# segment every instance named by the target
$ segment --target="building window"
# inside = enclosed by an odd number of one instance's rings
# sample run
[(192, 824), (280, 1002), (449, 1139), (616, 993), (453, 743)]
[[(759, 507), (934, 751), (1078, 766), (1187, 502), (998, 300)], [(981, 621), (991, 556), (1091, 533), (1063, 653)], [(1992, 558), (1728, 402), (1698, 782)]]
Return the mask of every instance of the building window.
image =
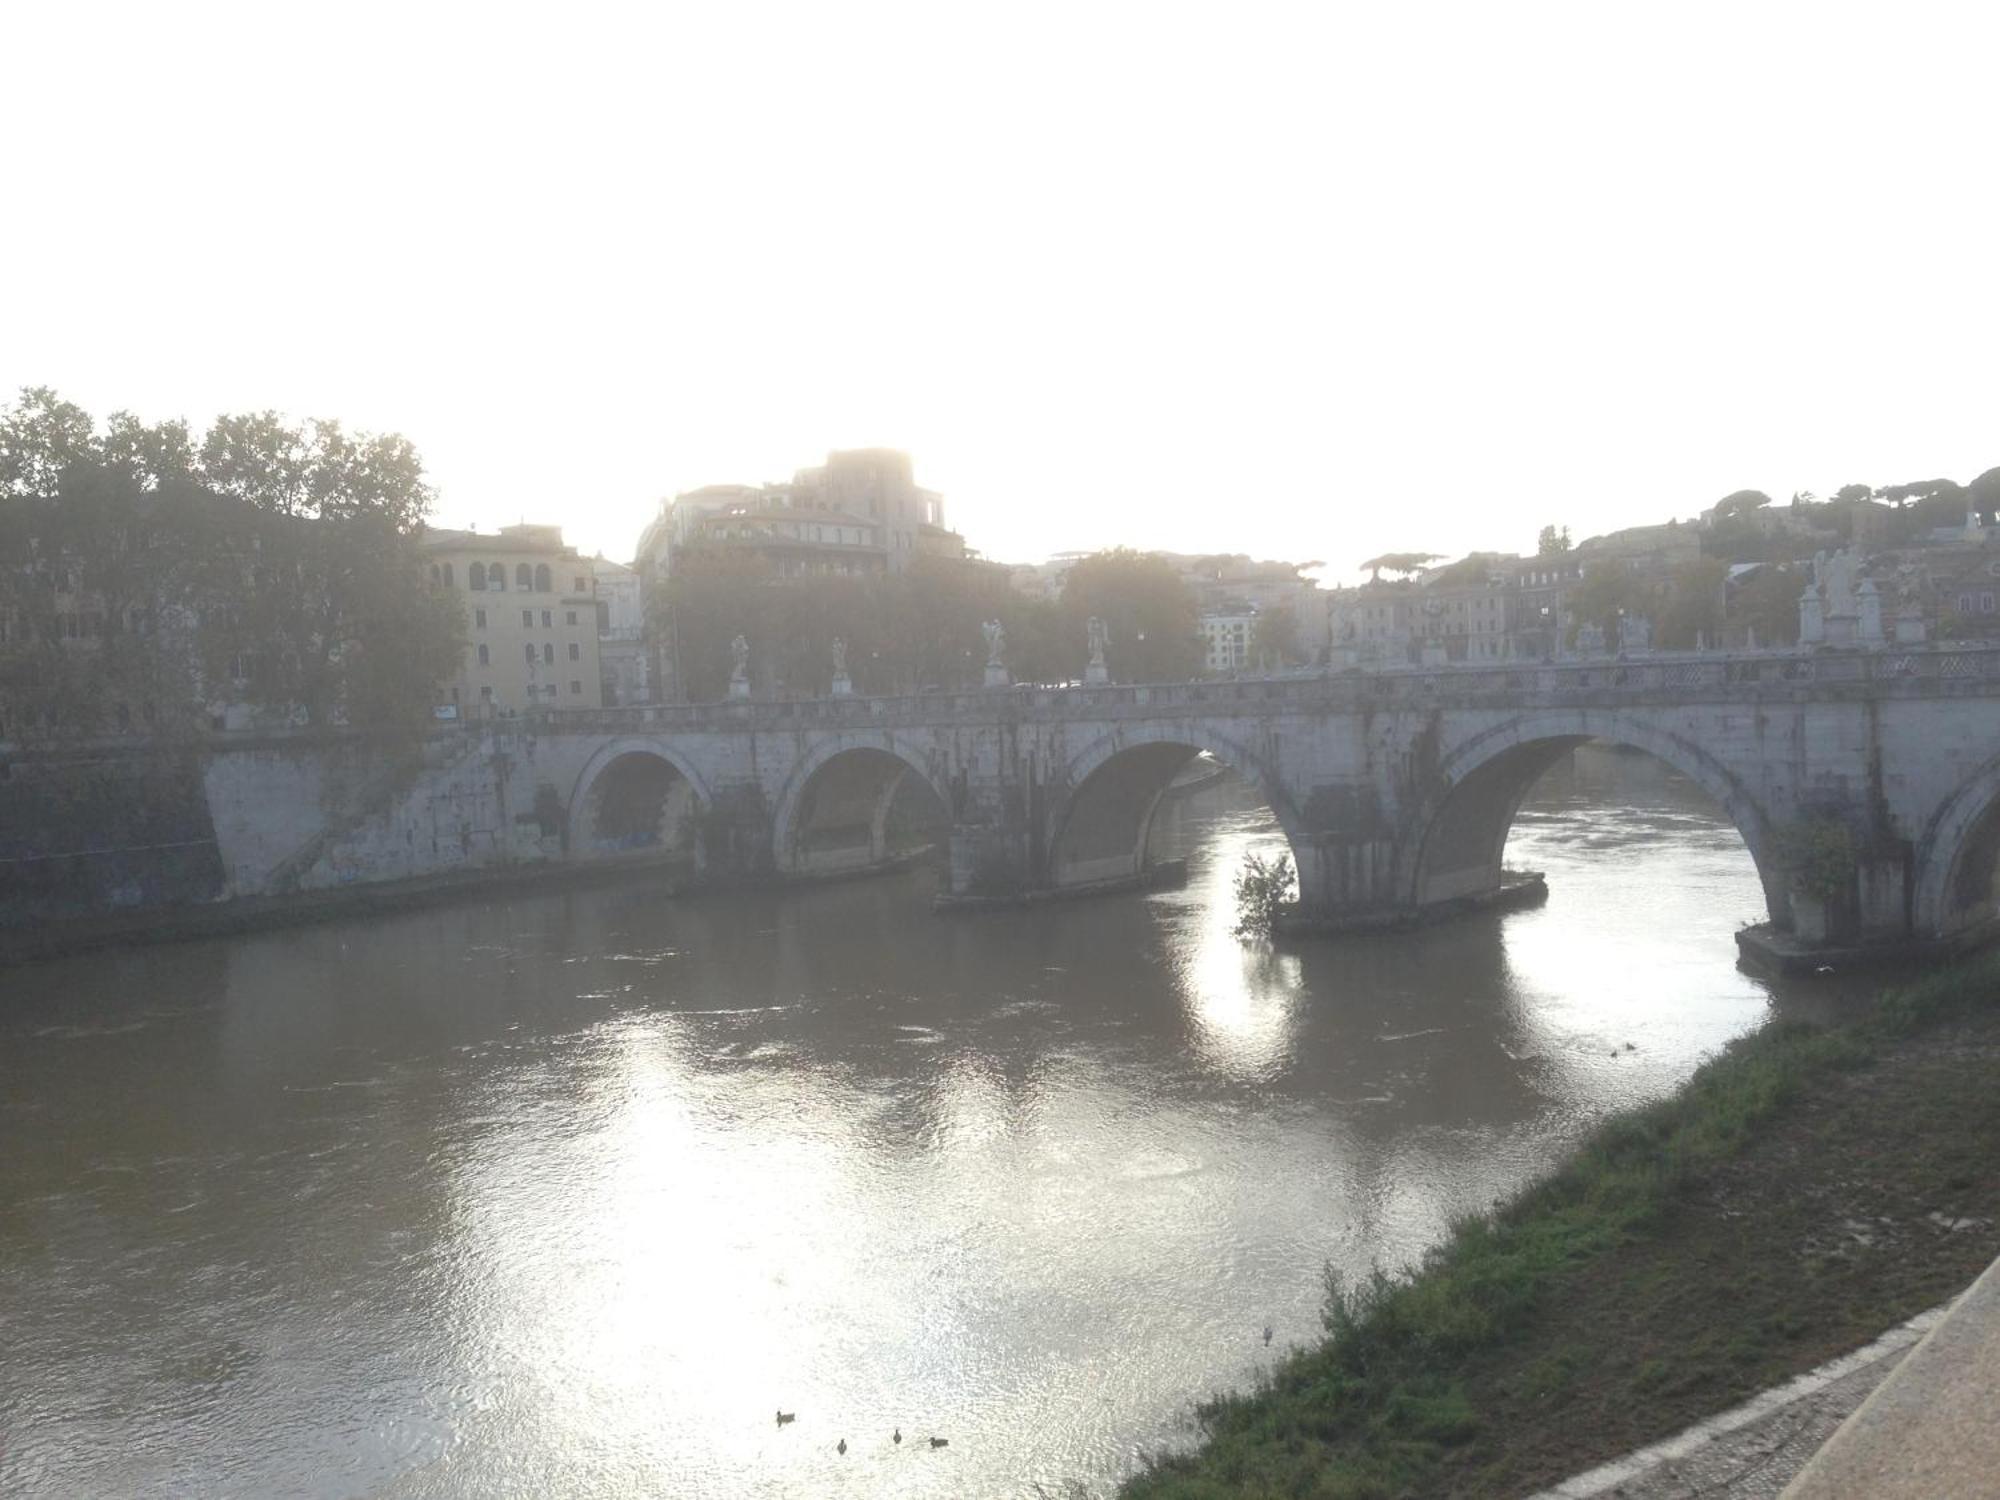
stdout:
[(578, 643), (573, 642), (568, 645), (568, 659), (572, 661), (576, 661), (580, 660), (580, 647)]
[(543, 663), (552, 666), (555, 658), (553, 643), (544, 643), (543, 648)]
[(570, 682), (570, 691), (572, 695), (580, 695), (582, 691), (582, 684), (580, 680), (572, 679)]
[(515, 580), (516, 588), (521, 591), (531, 591), (533, 587), (533, 575), (530, 565), (522, 563), (517, 565), (515, 572)]
[(577, 615), (575, 610), (568, 610), (566, 613), (566, 624), (574, 627), (577, 623)]
[(552, 611), (545, 609), (541, 611), (541, 621), (542, 625), (545, 629), (552, 628)]
[(1968, 593), (1961, 593), (1957, 600), (1957, 611), (1962, 614), (1970, 614), (1973, 608), (1972, 603), (1972, 596)]
[(574, 592), (581, 594), (587, 591), (588, 586), (586, 580), (582, 577), (578, 577), (574, 579)]
[(447, 561), (443, 566), (443, 582), (448, 587), (455, 587), (453, 564)]
[(532, 642), (524, 643), (524, 652), (526, 661), (529, 665), (533, 665), (536, 660), (535, 646)]
[(523, 628), (532, 628), (534, 621), (533, 611), (528, 609), (521, 610)]
[(476, 561), (469, 567), (468, 580), (468, 587), (474, 591), (485, 591), (487, 586), (485, 564)]
[(485, 667), (490, 665), (489, 645), (482, 643), (477, 646), (477, 661), (479, 666)]
[(547, 564), (536, 565), (534, 573), (536, 591), (545, 592), (552, 592), (552, 584), (551, 571)]
[(487, 578), (487, 589), (494, 591), (505, 591), (506, 587), (505, 565), (497, 563), (489, 564)]
[(1991, 592), (1983, 592), (1980, 597), (1980, 612), (1984, 614), (1993, 614), (1995, 610), (1995, 594)]
[(475, 628), (480, 629), (486, 629), (488, 624), (486, 610), (478, 607), (475, 611)]
[(491, 702), (493, 694), (492, 685), (482, 685), (480, 689), (481, 702)]

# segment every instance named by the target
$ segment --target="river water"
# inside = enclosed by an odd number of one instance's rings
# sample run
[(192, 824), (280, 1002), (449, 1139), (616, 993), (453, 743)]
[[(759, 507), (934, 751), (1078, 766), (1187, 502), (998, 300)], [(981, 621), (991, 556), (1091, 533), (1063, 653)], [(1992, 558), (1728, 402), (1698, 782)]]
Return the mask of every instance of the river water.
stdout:
[(0, 1485), (6, 1496), (1016, 1496), (1107, 1491), (1143, 1451), (1185, 1440), (1190, 1403), (1317, 1335), (1323, 1270), (1405, 1265), (1468, 1212), (1544, 1170), (1607, 1111), (1669, 1091), (1710, 1051), (1803, 997), (1776, 998), (1734, 968), (1733, 928), (1762, 914), (1756, 878), (1738, 837), (1697, 792), (1653, 762), (1587, 750), (1543, 781), (1517, 822), (1508, 862), (1548, 871), (1552, 899), (1540, 910), (1273, 954), (1232, 938), (1229, 880), (1244, 851), (1280, 845), (1268, 813), (1227, 787), (1186, 802), (1161, 832), (1191, 856), (1186, 889), (976, 917), (932, 917), (923, 874), (774, 893), (669, 900), (649, 882), (414, 911), (402, 917), (136, 950), (0, 971)]

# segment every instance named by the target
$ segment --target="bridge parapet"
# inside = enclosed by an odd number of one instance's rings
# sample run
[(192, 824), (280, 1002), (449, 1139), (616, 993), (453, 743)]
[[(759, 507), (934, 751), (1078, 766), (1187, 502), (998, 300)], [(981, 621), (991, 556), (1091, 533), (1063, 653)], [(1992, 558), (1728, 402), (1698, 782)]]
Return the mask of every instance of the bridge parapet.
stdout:
[(2000, 646), (1968, 645), (1884, 649), (1668, 654), (1541, 663), (1365, 670), (1181, 683), (1013, 688), (913, 695), (750, 700), (586, 710), (551, 710), (527, 716), (543, 733), (618, 733), (643, 728), (666, 733), (738, 733), (780, 729), (936, 725), (1280, 712), (1348, 712), (1383, 708), (1488, 707), (1547, 703), (1796, 700), (1800, 695), (1941, 696), (2000, 694)]

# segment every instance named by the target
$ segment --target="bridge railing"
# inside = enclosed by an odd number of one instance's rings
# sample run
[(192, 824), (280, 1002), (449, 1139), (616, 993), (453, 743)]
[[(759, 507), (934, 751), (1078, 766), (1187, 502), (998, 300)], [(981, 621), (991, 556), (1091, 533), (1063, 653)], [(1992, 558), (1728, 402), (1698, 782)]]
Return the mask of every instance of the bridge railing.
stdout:
[(1905, 693), (2000, 685), (2000, 646), (1970, 644), (1883, 649), (1662, 654), (1549, 662), (1391, 668), (1179, 683), (1096, 686), (1036, 686), (899, 695), (746, 700), (535, 712), (515, 721), (558, 731), (744, 732), (775, 727), (852, 727), (1033, 717), (1091, 718), (1193, 710), (1236, 712), (1266, 704), (1297, 710), (1503, 702), (1520, 698), (1557, 699), (1586, 696), (1735, 695), (1842, 687)]

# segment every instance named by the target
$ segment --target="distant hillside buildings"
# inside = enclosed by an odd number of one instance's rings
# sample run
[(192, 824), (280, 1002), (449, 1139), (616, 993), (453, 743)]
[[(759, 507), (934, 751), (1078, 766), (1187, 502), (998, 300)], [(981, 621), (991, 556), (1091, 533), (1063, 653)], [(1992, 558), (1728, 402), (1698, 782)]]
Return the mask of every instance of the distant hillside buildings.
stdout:
[(801, 470), (787, 483), (707, 486), (666, 499), (640, 538), (634, 566), (648, 582), (671, 578), (679, 558), (694, 550), (739, 554), (763, 560), (777, 577), (901, 573), (919, 556), (965, 557), (965, 541), (946, 524), (943, 496), (915, 485), (910, 456), (888, 449), (834, 451), (822, 467)]

